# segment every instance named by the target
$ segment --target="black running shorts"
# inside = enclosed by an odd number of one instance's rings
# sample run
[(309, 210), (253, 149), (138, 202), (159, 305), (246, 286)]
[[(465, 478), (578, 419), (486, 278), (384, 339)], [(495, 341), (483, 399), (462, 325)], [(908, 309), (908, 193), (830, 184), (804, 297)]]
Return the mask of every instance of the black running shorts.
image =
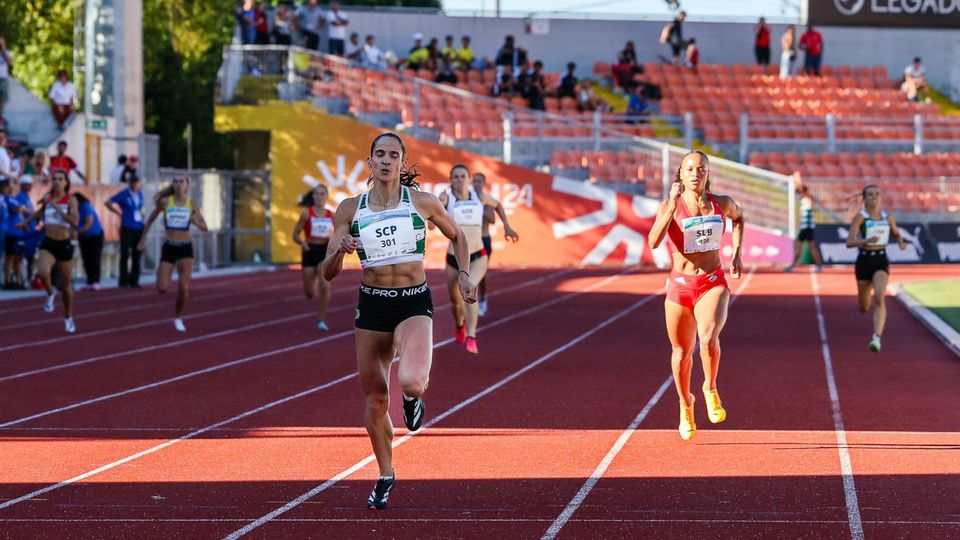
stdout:
[(400, 323), (414, 316), (426, 316), (432, 318), (433, 312), (432, 295), (427, 283), (416, 286), (403, 288), (382, 288), (361, 284), (355, 319), (355, 328), (383, 332), (393, 332)]
[(874, 274), (879, 271), (883, 271), (889, 273), (889, 261), (885, 249), (879, 250), (860, 250), (855, 265), (855, 274), (857, 281), (872, 281)]

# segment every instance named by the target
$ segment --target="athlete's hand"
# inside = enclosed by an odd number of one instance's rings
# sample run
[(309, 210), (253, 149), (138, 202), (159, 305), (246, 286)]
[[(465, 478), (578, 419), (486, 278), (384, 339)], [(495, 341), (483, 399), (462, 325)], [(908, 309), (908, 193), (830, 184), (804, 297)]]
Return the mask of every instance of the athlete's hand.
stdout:
[(478, 290), (476, 285), (472, 282), (467, 274), (460, 272), (458, 283), (460, 292), (465, 302), (469, 304), (477, 303), (478, 299)]
[(740, 279), (743, 268), (741, 257), (738, 255), (733, 258), (731, 265), (731, 276), (735, 279)]
[(138, 242), (136, 249), (140, 252), (144, 252), (145, 250), (145, 241), (146, 240), (142, 239)]
[(878, 242), (879, 238), (879, 237), (874, 236), (867, 239), (866, 240), (866, 244), (875, 244)]
[(509, 241), (515, 242), (519, 241), (519, 235), (511, 228), (505, 226), (505, 239)]
[(673, 182), (671, 186), (668, 199), (668, 204), (673, 206), (675, 208), (679, 200), (682, 193), (683, 189), (682, 183), (678, 182)]
[(338, 249), (339, 252), (347, 254), (352, 254), (357, 248), (358, 243), (355, 237), (351, 235), (346, 235), (343, 239)]
[(898, 242), (899, 249), (902, 251), (906, 250), (907, 246), (907, 242), (902, 238), (900, 238)]

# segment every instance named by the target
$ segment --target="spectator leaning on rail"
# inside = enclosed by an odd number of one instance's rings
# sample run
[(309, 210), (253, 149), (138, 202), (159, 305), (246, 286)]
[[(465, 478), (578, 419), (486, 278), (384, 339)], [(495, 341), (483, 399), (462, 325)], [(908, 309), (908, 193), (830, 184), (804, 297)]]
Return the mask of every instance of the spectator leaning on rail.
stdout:
[(325, 18), (324, 13), (317, 0), (309, 0), (308, 3), (300, 6), (296, 13), (297, 25), (305, 39), (307, 48), (313, 50), (318, 50), (321, 38), (321, 34), (325, 24)]
[(278, 45), (288, 46), (292, 44), (292, 37), (293, 33), (296, 28), (296, 20), (293, 15), (287, 4), (279, 3), (276, 12), (274, 19), (274, 25), (272, 33), (274, 43)]
[(63, 125), (72, 114), (74, 101), (77, 96), (75, 88), (73, 84), (70, 80), (66, 70), (59, 70), (57, 74), (57, 79), (50, 88), (49, 95), (51, 102), (51, 107), (54, 118), (60, 130), (64, 129)]
[(794, 74), (794, 66), (797, 55), (797, 42), (795, 32), (795, 27), (792, 25), (788, 25), (780, 40), (782, 50), (780, 60), (780, 70), (779, 75), (781, 79), (786, 79)]
[(916, 101), (922, 101), (929, 98), (925, 96), (928, 88), (926, 77), (925, 69), (922, 65), (922, 59), (919, 57), (915, 57), (912, 63), (905, 68), (904, 73), (904, 80), (901, 86), (901, 90), (906, 93), (908, 99)]
[(810, 76), (813, 75), (820, 76), (820, 68), (822, 60), (823, 50), (823, 36), (810, 25), (807, 26), (807, 31), (800, 37), (799, 48), (805, 51), (805, 56), (804, 67), (806, 75)]

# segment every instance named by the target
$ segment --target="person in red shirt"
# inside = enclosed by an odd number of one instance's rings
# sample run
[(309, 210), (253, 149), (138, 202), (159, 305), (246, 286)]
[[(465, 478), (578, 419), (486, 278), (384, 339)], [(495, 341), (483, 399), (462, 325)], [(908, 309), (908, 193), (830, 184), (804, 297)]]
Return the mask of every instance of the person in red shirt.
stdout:
[(770, 30), (765, 21), (765, 18), (761, 17), (754, 29), (755, 35), (755, 53), (758, 65), (766, 67), (770, 62)]
[(806, 75), (813, 75), (820, 76), (820, 67), (822, 59), (823, 45), (823, 39), (821, 34), (815, 30), (812, 25), (808, 25), (807, 30), (801, 37), (799, 44), (800, 49), (805, 50), (805, 58), (804, 67)]
[(50, 167), (51, 174), (57, 170), (61, 170), (69, 177), (70, 172), (74, 171), (85, 184), (89, 183), (79, 169), (76, 161), (71, 157), (66, 154), (67, 146), (66, 141), (59, 141), (57, 148), (57, 154), (50, 159)]
[(695, 39), (690, 39), (687, 44), (685, 60), (684, 65), (688, 68), (696, 72), (699, 61), (699, 57), (700, 53)]

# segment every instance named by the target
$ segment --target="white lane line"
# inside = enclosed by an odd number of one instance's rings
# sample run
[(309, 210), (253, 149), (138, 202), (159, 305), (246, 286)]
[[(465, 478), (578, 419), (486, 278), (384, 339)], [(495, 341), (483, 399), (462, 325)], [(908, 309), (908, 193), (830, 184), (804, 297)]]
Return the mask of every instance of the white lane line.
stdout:
[[(305, 391), (274, 401), (230, 418), (191, 432), (183, 436), (168, 441), (63, 481), (10, 500), (0, 503), (0, 510), (7, 508), (49, 492), (67, 486), (165, 448), (257, 413), (322, 390), (351, 379), (358, 375), (354, 372)], [(477, 330), (493, 328), (523, 315), (543, 309), (560, 301), (581, 295), (620, 277), (623, 273), (607, 278), (601, 282), (578, 292), (571, 293), (516, 314), (494, 321)], [(531, 285), (542, 283), (550, 276), (568, 273), (560, 270), (508, 288), (500, 289), (501, 293)], [(434, 345), (434, 350), (453, 342), (452, 337)], [(352, 330), (344, 333), (353, 334)]]
[[(37, 369), (20, 372), (0, 377), (0, 383), (35, 375), (136, 354), (176, 347), (205, 340), (289, 322), (300, 319), (313, 317), (315, 313), (311, 312), (278, 319), (254, 323), (249, 325), (197, 336), (189, 338), (112, 353), (105, 354)], [(558, 271), (512, 286), (490, 293), (493, 296), (514, 290), (517, 286), (523, 286), (527, 283), (536, 283), (553, 276), (563, 275), (566, 271)], [(336, 313), (341, 311), (355, 309), (352, 304), (329, 309), (329, 313)], [(292, 296), (282, 301), (297, 300), (301, 296)]]
[(831, 354), (819, 292), (819, 285), (817, 274), (812, 269), (810, 273), (817, 316), (817, 323), (821, 341), (826, 377), (832, 408), (832, 412), (836, 435), (850, 533), (853, 540), (863, 540), (864, 534), (852, 466), (833, 367)]
[[(639, 427), (642, 422), (668, 389), (673, 385), (672, 375), (666, 378), (658, 389), (625, 430), (621, 434), (594, 470), (557, 518), (552, 523), (546, 532), (542, 535), (542, 540), (552, 540), (558, 535), (560, 531), (571, 519), (577, 510), (603, 476), (616, 457)], [(733, 294), (729, 303), (730, 307), (751, 282), (757, 267), (753, 267), (740, 286)]]
[[(0, 429), (20, 424), (25, 422), (131, 394), (140, 392), (201, 375), (248, 363), (256, 360), (281, 354), (320, 344), (353, 334), (355, 330), (352, 329), (280, 349), (256, 354), (188, 373), (121, 391), (104, 395), (6, 422), (0, 424)], [(555, 272), (550, 274), (529, 280), (520, 284), (497, 291), (502, 294), (517, 288), (543, 282), (549, 277), (563, 272)], [(289, 317), (290, 320), (313, 316), (309, 314)], [(337, 309), (354, 309), (351, 305)], [(263, 327), (269, 323), (262, 323), (254, 326)], [(436, 307), (441, 310), (446, 304)], [(487, 296), (495, 296), (494, 291)], [(53, 368), (44, 368), (49, 372)], [(175, 344), (183, 344), (182, 341)]]
[[(409, 432), (395, 441), (392, 446), (395, 448), (459, 411), (493, 392), (559, 354), (576, 345), (634, 311), (659, 296), (659, 291), (656, 295), (647, 296), (552, 351), (542, 356), (504, 378), (440, 414), (424, 424), (421, 429), (415, 432)], [(262, 526), (277, 517), (295, 508), (349, 476), (363, 468), (374, 460), (375, 456), (371, 454), (325, 482), (225, 537), (229, 540), (239, 538)]]
[[(379, 523), (383, 524), (396, 523), (548, 523), (550, 518), (431, 518), (389, 517), (387, 518), (278, 518), (272, 521), (279, 523)], [(650, 518), (621, 519), (615, 518), (586, 518), (570, 520), (575, 523), (618, 523), (623, 524), (646, 523), (751, 524), (791, 524), (814, 525), (819, 524), (834, 525), (845, 524), (847, 520), (777, 519), (722, 519)], [(13, 523), (239, 523), (251, 521), (249, 517), (236, 518), (0, 518), (0, 522)], [(875, 525), (939, 526), (956, 527), (960, 526), (960, 521), (904, 520), (866, 520), (865, 523)], [(789, 515), (787, 512), (778, 514)]]

